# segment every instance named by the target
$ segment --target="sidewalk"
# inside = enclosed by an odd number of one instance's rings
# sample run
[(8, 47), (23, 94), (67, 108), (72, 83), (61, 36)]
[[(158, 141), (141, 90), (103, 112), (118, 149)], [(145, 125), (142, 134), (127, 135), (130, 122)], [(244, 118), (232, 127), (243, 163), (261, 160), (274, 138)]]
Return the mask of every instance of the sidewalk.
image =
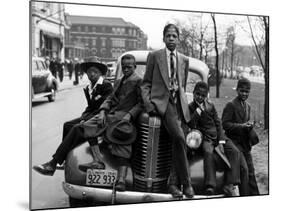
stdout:
[(60, 91), (68, 89), (72, 89), (78, 87), (85, 87), (88, 82), (88, 78), (87, 77), (85, 73), (82, 78), (82, 80), (79, 76), (79, 84), (77, 85), (73, 85), (73, 83), (75, 79), (74, 75), (73, 74), (71, 81), (67, 75), (65, 76), (64, 77), (62, 82), (59, 81), (59, 78), (57, 78), (59, 84), (58, 91)]

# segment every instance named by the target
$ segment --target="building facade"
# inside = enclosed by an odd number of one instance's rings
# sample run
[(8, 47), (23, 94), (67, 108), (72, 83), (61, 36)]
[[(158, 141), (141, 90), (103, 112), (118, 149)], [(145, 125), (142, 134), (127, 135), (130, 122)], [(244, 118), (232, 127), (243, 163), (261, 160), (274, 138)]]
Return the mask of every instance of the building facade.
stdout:
[(80, 16), (66, 15), (66, 19), (70, 26), (69, 32), (65, 32), (69, 35), (66, 36), (66, 58), (73, 58), (75, 54), (75, 49), (73, 47), (79, 44), (83, 46), (84, 50), (84, 58), (91, 57), (98, 57), (102, 61), (106, 62), (115, 60), (123, 53), (130, 50), (142, 50), (147, 49), (147, 37), (141, 29), (137, 26), (129, 22), (124, 21), (122, 18), (102, 17)]
[(32, 56), (39, 56), (43, 57), (48, 56), (51, 58), (56, 58), (64, 61), (65, 57), (64, 52), (65, 52), (64, 48), (65, 44), (64, 45), (65, 35), (65, 29), (68, 27), (65, 21), (65, 11), (64, 4), (50, 2), (30, 2), (31, 6), (31, 25), (32, 47)]

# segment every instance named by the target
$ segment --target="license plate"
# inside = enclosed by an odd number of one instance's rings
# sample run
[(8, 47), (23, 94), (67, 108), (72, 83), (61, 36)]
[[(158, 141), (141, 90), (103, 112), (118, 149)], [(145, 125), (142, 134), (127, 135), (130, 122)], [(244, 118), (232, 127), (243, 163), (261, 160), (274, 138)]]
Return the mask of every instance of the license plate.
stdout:
[(113, 186), (113, 185), (117, 178), (117, 171), (111, 170), (107, 170), (91, 169), (87, 169), (87, 174), (86, 185), (95, 186)]

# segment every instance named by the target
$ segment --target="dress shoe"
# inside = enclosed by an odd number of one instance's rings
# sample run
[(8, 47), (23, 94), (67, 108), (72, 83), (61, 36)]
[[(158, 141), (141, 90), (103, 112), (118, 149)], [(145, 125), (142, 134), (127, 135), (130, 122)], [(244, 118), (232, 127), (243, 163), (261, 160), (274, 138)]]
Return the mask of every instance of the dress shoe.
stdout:
[(51, 162), (47, 162), (47, 163), (40, 165), (33, 166), (33, 169), (38, 172), (44, 175), (52, 176), (56, 170), (56, 162), (55, 164)]
[(232, 196), (237, 196), (236, 192), (235, 191), (235, 187), (231, 184), (227, 185), (226, 184), (223, 188), (223, 191), (225, 195), (229, 197)]
[(116, 184), (115, 189), (118, 191), (125, 191), (126, 189), (126, 183), (127, 171), (128, 167), (126, 166), (120, 166), (118, 169), (117, 181)]
[(99, 161), (95, 161), (93, 162), (92, 162), (84, 164), (79, 165), (79, 169), (82, 171), (86, 172), (88, 168), (89, 169), (105, 169), (105, 164), (103, 162)]
[(214, 188), (210, 187), (208, 187), (205, 192), (206, 192), (206, 195), (211, 196), (209, 195), (214, 195), (215, 193), (215, 192)]
[(170, 185), (168, 188), (168, 192), (172, 194), (173, 198), (179, 198), (183, 197), (183, 194), (176, 185)]
[(188, 198), (193, 198), (194, 194), (195, 194), (193, 188), (191, 184), (187, 185), (184, 185), (183, 190), (183, 194)]

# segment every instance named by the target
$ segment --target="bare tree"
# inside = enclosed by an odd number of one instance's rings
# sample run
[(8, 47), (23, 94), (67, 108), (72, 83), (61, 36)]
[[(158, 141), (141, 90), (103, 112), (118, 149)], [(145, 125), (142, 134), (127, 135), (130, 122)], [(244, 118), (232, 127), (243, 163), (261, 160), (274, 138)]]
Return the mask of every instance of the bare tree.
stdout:
[(218, 99), (220, 94), (219, 91), (219, 84), (220, 86), (219, 80), (220, 76), (219, 65), (219, 54), (218, 50), (217, 33), (217, 28), (216, 24), (215, 15), (214, 13), (211, 13), (211, 17), (213, 21), (214, 29), (214, 36), (215, 44), (216, 60), (215, 64), (216, 72), (216, 96)]
[(258, 18), (258, 21), (262, 27), (264, 36), (261, 37), (261, 41), (260, 39), (258, 44), (258, 41), (254, 34), (252, 24), (249, 16), (247, 16), (247, 18), (251, 34), (252, 39), (255, 47), (257, 57), (262, 68), (264, 72), (265, 86), (265, 92), (264, 113), (264, 129), (268, 129), (269, 127), (269, 17), (265, 16)]

